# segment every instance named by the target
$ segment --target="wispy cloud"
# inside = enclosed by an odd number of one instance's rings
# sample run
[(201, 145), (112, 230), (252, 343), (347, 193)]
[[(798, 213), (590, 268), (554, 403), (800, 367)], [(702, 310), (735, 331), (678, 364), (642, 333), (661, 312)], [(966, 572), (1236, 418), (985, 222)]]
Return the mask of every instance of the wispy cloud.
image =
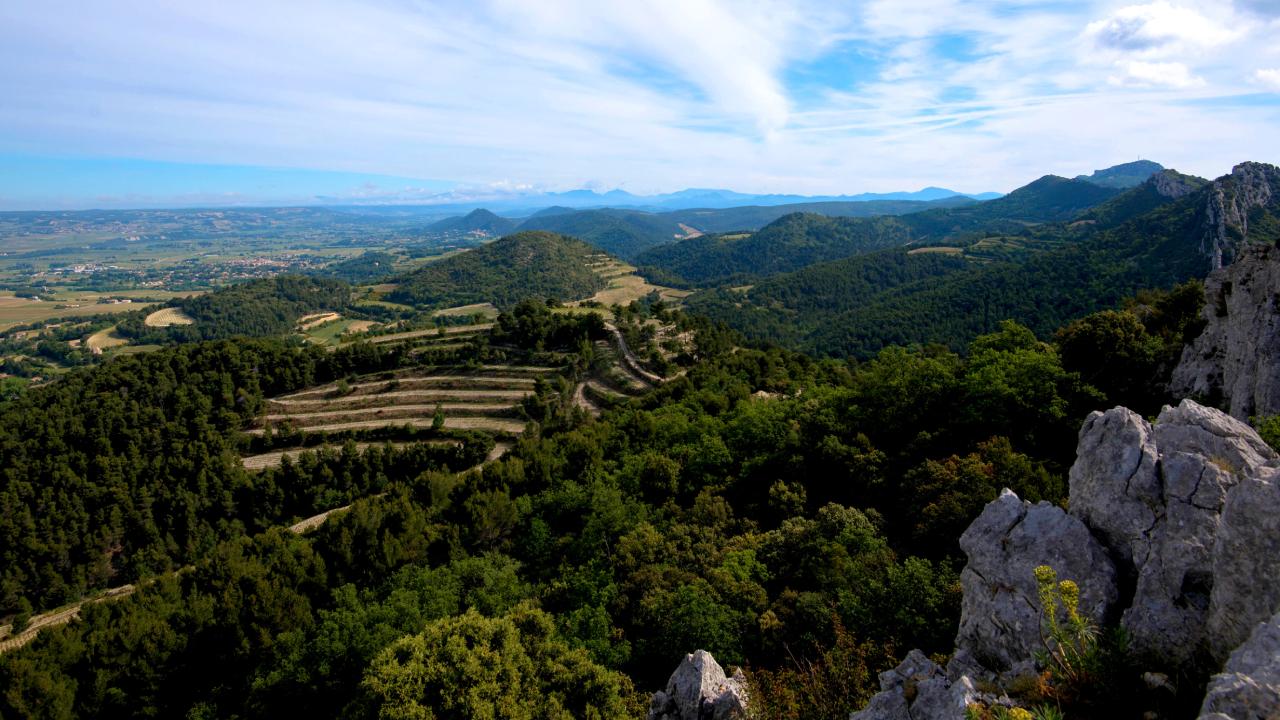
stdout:
[(1141, 154), (1192, 172), (1215, 175), (1243, 158), (1276, 159), (1280, 150), (1275, 128), (1280, 100), (1228, 109), (1211, 101), (1271, 88), (1280, 58), (1272, 41), (1280, 16), (1263, 0), (1160, 0), (1139, 4), (1109, 0), (866, 0), (836, 4), (812, 0), (657, 0), (648, 4), (581, 0), (438, 2), (303, 0), (170, 3), (153, 0), (51, 0), (0, 6), (0, 152), (63, 157), (120, 157), (164, 161), (301, 168), (443, 180), (471, 189), (507, 184), (553, 189), (592, 185), (654, 192), (688, 186), (729, 186), (746, 191), (853, 192), (946, 184), (964, 190), (1009, 189), (1047, 171), (1070, 174)]

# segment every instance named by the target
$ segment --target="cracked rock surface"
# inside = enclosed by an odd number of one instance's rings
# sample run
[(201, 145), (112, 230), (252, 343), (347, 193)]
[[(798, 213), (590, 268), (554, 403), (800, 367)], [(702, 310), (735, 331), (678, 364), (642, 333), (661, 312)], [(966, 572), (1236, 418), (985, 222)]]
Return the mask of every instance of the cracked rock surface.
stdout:
[(1012, 491), (1006, 490), (988, 505), (962, 536), (959, 543), (969, 560), (961, 575), (963, 595), (960, 625), (955, 646), (970, 653), (985, 667), (1000, 672), (1012, 670), (1029, 661), (1042, 648), (1041, 615), (1034, 569), (1042, 564), (1054, 568), (1060, 580), (1075, 580), (1081, 589), (1080, 612), (1098, 624), (1104, 621), (1117, 596), (1114, 566), (1102, 544), (1093, 537), (1083, 522), (1046, 501), (1033, 505), (1018, 498)]
[(1205, 398), (1215, 402), (1221, 397), (1231, 415), (1239, 419), (1280, 413), (1280, 249), (1268, 245), (1245, 248), (1239, 261), (1210, 274), (1205, 282), (1205, 304), (1202, 315), (1207, 324), (1199, 337), (1185, 348), (1172, 376), (1171, 389), (1177, 395)]
[(1232, 653), (1222, 672), (1211, 680), (1201, 712), (1201, 720), (1273, 720), (1280, 717), (1280, 613), (1254, 628), (1248, 640)]
[(1209, 686), (1199, 720), (1280, 720), (1280, 458), (1249, 426), (1223, 412), (1186, 400), (1176, 407), (1165, 407), (1153, 424), (1125, 408), (1093, 413), (1080, 430), (1077, 459), (1070, 472), (1070, 514), (1045, 502), (1032, 506), (1007, 490), (987, 506), (960, 539), (969, 561), (961, 576), (963, 595), (957, 650), (945, 675), (918, 651), (881, 679), (882, 692), (854, 720), (953, 720), (959, 699), (1009, 705), (1011, 699), (974, 691), (974, 681), (998, 683), (1035, 670), (1034, 655), (1041, 648), (1040, 605), (1032, 569), (1041, 564), (1052, 566), (1060, 578), (1076, 580), (1081, 590), (1081, 611), (1100, 625), (1117, 618), (1128, 634), (1130, 651), (1162, 668), (1221, 669)]
[(1185, 399), (1178, 407), (1166, 407), (1153, 426), (1124, 407), (1092, 414), (1081, 429), (1076, 462), (1070, 473), (1071, 511), (1101, 540), (1135, 589), (1121, 620), (1134, 652), (1177, 664), (1203, 658), (1218, 664), (1246, 638), (1252, 627), (1275, 611), (1280, 587), (1280, 502), (1275, 481), (1277, 456), (1248, 425), (1221, 412)]

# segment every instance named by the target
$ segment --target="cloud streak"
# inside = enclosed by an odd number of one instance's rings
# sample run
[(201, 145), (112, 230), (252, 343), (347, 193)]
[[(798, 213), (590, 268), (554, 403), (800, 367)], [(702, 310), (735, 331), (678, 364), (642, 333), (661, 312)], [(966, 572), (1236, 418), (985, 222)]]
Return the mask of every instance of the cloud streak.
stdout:
[[(1246, 158), (1277, 160), (1277, 101), (1230, 106), (1230, 98), (1276, 88), (1275, 17), (1267, 3), (1158, 0), (1144, 5), (1096, 0), (1068, 4), (1035, 0), (866, 0), (845, 4), (759, 0), (661, 0), (640, 4), (577, 0), (441, 2), (313, 0), (272, 2), (162, 3), (157, 0), (51, 0), (0, 4), (0, 152), (38, 157), (120, 157), (172, 162), (283, 167), (447, 180), (476, 189), (500, 182), (557, 189), (589, 185), (652, 192), (691, 186), (730, 186), (740, 190), (830, 193), (904, 189), (940, 183), (968, 190), (1009, 189), (1049, 170), (1068, 175), (1141, 154), (1192, 172), (1215, 175)], [(212, 185), (202, 192), (253, 191)], [(15, 195), (0, 176), (0, 195)], [(1220, 146), (1199, 140), (1222, 135)]]

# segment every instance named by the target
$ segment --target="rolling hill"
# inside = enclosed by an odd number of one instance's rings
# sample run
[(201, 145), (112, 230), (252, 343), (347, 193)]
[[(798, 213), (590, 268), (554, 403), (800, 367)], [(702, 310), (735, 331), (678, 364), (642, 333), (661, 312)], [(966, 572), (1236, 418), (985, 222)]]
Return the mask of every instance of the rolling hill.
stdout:
[(549, 232), (529, 231), (510, 235), (488, 244), (429, 264), (399, 278), (397, 288), (388, 295), (388, 300), (424, 308), (440, 308), (487, 302), (505, 309), (529, 297), (551, 297), (568, 300), (587, 297), (608, 285), (588, 264), (600, 251), (578, 240)]
[(1093, 183), (1101, 186), (1122, 189), (1135, 187), (1145, 182), (1148, 178), (1164, 169), (1160, 164), (1150, 161), (1140, 160), (1096, 171), (1089, 176), (1081, 175), (1075, 179)]
[[(900, 247), (811, 266), (763, 281), (743, 292), (720, 289), (696, 294), (687, 300), (691, 309), (724, 321), (754, 337), (773, 339), (820, 354), (866, 357), (891, 344), (942, 343), (955, 347), (1011, 318), (1044, 335), (1073, 318), (1115, 305), (1141, 288), (1162, 288), (1205, 275), (1222, 256), (1229, 260), (1243, 242), (1273, 242), (1280, 237), (1280, 168), (1248, 162), (1213, 183), (1167, 171), (1081, 216), (1082, 220), (1026, 228), (1015, 238), (986, 238), (923, 252)], [(1015, 251), (998, 260), (976, 249), (996, 239), (1017, 246)]]
[(953, 207), (932, 209), (894, 217), (850, 218), (828, 218), (810, 214), (785, 216), (748, 237), (704, 236), (653, 249), (638, 256), (635, 261), (649, 273), (670, 282), (677, 277), (696, 285), (712, 285), (728, 282), (743, 282), (879, 249), (936, 241), (974, 232), (1018, 233), (1034, 224), (1066, 220), (1117, 195), (1119, 191), (1077, 180), (1046, 176), (999, 199)]
[(560, 207), (547, 208), (531, 216), (521, 224), (520, 229), (541, 229), (572, 235), (624, 259), (632, 259), (652, 248), (671, 244), (682, 238), (691, 239), (703, 234), (733, 231), (754, 231), (792, 213), (808, 213), (832, 217), (868, 217), (913, 213), (928, 209), (959, 207), (976, 204), (975, 200), (965, 196), (951, 195), (934, 201), (891, 199), (811, 202), (777, 205), (754, 205), (725, 208), (706, 207), (654, 213), (637, 210), (611, 209), (576, 210)]
[(477, 209), (464, 216), (446, 218), (428, 226), (427, 230), (434, 233), (442, 233), (463, 234), (472, 233), (495, 237), (511, 233), (516, 227), (516, 223), (511, 220), (497, 215), (485, 209)]
[(674, 241), (675, 237), (683, 232), (677, 221), (665, 216), (634, 210), (603, 209), (550, 214), (537, 214), (525, 220), (518, 228), (523, 231), (532, 230), (548, 231), (578, 238), (604, 251), (625, 259), (631, 258), (649, 248)]

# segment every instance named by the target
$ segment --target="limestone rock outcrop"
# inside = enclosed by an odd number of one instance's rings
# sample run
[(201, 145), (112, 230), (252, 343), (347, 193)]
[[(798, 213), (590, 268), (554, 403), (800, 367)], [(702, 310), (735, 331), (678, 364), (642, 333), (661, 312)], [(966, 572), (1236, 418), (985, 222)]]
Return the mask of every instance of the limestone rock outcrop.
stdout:
[(1200, 720), (1280, 720), (1280, 457), (1243, 421), (1186, 399), (1176, 407), (1165, 407), (1153, 424), (1123, 407), (1091, 414), (1080, 431), (1076, 462), (1070, 472), (1070, 514), (1045, 502), (1032, 506), (1007, 490), (987, 506), (960, 539), (968, 561), (961, 578), (964, 597), (955, 654), (946, 673), (915, 651), (896, 669), (881, 676), (881, 693), (852, 720), (954, 720), (958, 702), (976, 700), (986, 705), (1010, 700), (974, 691), (975, 680), (1000, 684), (1035, 669), (1034, 656), (1043, 646), (1040, 630), (1040, 602), (1031, 570), (1045, 564), (1081, 586), (1080, 610), (1100, 624), (1118, 622), (1128, 633), (1130, 650), (1156, 667), (1202, 672), (1222, 669), (1209, 686)]
[(1210, 269), (1214, 270), (1231, 264), (1251, 239), (1264, 240), (1276, 238), (1251, 238), (1250, 219), (1256, 209), (1272, 207), (1280, 197), (1280, 168), (1265, 163), (1245, 162), (1234, 167), (1231, 174), (1212, 182), (1204, 211), (1201, 250), (1210, 260)]
[(955, 646), (971, 653), (983, 666), (996, 671), (1008, 671), (1028, 663), (1038, 651), (1044, 649), (1039, 598), (1034, 569), (1042, 564), (1052, 567), (1061, 579), (1075, 580), (1081, 589), (1080, 612), (1098, 623), (1104, 622), (1117, 597), (1115, 567), (1104, 548), (1081, 521), (1048, 502), (1031, 505), (1007, 490), (988, 505), (962, 536), (959, 543), (969, 560), (961, 575), (963, 595), (960, 625)]
[(1270, 616), (1280, 598), (1280, 534), (1272, 530), (1280, 520), (1280, 488), (1272, 481), (1280, 460), (1249, 426), (1221, 412), (1185, 400), (1176, 408), (1166, 406), (1153, 426), (1124, 407), (1090, 415), (1081, 430), (1076, 461), (1070, 473), (1071, 513), (1085, 523), (1115, 559), (1124, 584), (1135, 588), (1120, 620), (1136, 652), (1180, 664), (1203, 656), (1220, 663), (1260, 620)]
[(1242, 420), (1254, 415), (1280, 414), (1280, 250), (1270, 245), (1242, 249), (1240, 258), (1231, 265), (1211, 273), (1205, 282), (1205, 305), (1202, 312), (1206, 325), (1200, 336), (1185, 348), (1171, 379), (1171, 390), (1177, 395), (1203, 398), (1215, 403), (1222, 400), (1232, 416)]
[(934, 720), (964, 720), (966, 707), (978, 696), (971, 679), (965, 676), (956, 677), (953, 681), (944, 670), (918, 650), (914, 650), (895, 668), (879, 675), (881, 692), (874, 696), (866, 708), (851, 715), (849, 720), (911, 720), (919, 718)]
[(1254, 628), (1248, 640), (1232, 653), (1222, 672), (1211, 679), (1201, 711), (1200, 720), (1275, 720), (1280, 717), (1280, 613)]
[(739, 720), (746, 717), (748, 698), (746, 682), (740, 670), (729, 677), (709, 652), (698, 650), (686, 656), (670, 677), (666, 689), (653, 695), (647, 718), (651, 720)]

